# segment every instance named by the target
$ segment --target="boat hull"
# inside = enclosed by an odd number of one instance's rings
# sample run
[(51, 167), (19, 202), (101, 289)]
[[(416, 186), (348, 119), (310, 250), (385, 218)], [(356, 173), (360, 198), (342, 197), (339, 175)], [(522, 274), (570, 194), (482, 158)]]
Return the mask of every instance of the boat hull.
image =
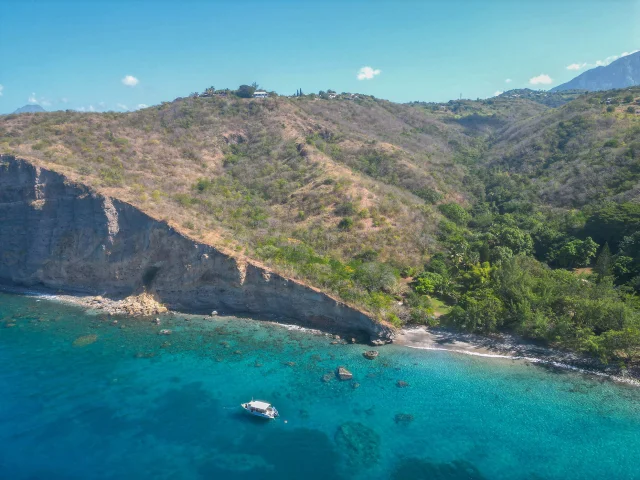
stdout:
[(246, 412), (250, 414), (261, 418), (273, 420), (279, 416), (279, 414), (275, 408), (274, 408), (269, 412), (264, 413), (251, 408), (246, 404), (241, 404), (241, 406)]

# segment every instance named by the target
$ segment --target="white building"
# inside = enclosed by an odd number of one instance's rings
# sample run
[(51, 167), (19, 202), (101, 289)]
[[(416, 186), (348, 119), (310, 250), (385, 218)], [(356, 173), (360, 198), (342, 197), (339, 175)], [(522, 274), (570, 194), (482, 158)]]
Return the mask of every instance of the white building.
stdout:
[(266, 98), (268, 97), (268, 93), (266, 91), (260, 90), (254, 91), (253, 98)]

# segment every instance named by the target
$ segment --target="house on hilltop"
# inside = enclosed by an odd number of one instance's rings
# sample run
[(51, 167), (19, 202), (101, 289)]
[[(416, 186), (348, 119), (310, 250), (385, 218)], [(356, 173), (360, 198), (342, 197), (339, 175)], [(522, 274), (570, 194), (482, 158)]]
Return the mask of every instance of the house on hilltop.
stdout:
[(253, 94), (253, 98), (266, 98), (268, 97), (268, 93), (266, 91), (262, 90), (256, 90)]

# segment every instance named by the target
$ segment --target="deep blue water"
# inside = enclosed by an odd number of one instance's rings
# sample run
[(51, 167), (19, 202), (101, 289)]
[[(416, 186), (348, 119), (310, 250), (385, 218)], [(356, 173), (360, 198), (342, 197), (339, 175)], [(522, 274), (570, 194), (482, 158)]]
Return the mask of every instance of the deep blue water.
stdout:
[[(515, 361), (478, 358), (445, 352), (423, 351), (394, 346), (381, 347), (378, 359), (371, 361), (362, 358), (362, 345), (331, 345), (331, 339), (264, 323), (228, 317), (211, 320), (165, 316), (160, 327), (141, 319), (119, 318), (117, 326), (102, 315), (32, 297), (0, 294), (0, 478), (5, 479), (302, 479), (377, 478), (598, 479), (640, 479), (640, 389), (573, 373), (552, 371)], [(279, 420), (268, 422), (245, 415), (237, 405), (253, 397), (272, 401), (282, 414)], [(321, 379), (340, 365), (350, 368), (357, 383)], [(162, 327), (174, 330), (170, 337), (156, 334)], [(87, 335), (97, 335), (95, 342), (87, 344)], [(398, 379), (410, 384), (405, 388), (397, 387)]]

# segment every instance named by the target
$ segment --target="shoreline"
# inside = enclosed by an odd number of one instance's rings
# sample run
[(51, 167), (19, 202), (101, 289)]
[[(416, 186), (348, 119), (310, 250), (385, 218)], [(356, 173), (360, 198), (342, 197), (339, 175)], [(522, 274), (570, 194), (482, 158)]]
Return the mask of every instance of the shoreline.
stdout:
[[(597, 359), (573, 352), (555, 349), (509, 334), (504, 333), (488, 336), (456, 331), (441, 327), (426, 328), (422, 326), (408, 327), (397, 330), (392, 344), (412, 349), (440, 351), (499, 360), (517, 360), (537, 365), (546, 368), (568, 370), (583, 374), (601, 377), (614, 381), (640, 387), (640, 366), (635, 366), (625, 371), (616, 366), (603, 364)], [(62, 293), (2, 285), (0, 291), (12, 294), (32, 296), (68, 304), (114, 316), (123, 315), (136, 317), (147, 317), (159, 315), (182, 315), (207, 318), (215, 315), (202, 315), (182, 313), (169, 310), (145, 294), (120, 300), (115, 300), (99, 296)], [(311, 334), (334, 337), (333, 334), (316, 329), (292, 324), (285, 320), (272, 319), (254, 320), (276, 324), (288, 329), (307, 331)], [(342, 339), (340, 343), (349, 343)]]
[(441, 351), (487, 358), (521, 361), (552, 369), (568, 370), (584, 374), (606, 378), (618, 382), (640, 387), (640, 366), (634, 366), (625, 371), (615, 365), (605, 365), (596, 358), (573, 352), (548, 347), (516, 336), (511, 334), (503, 333), (487, 336), (456, 331), (440, 327), (429, 328), (425, 327), (408, 327), (400, 330), (396, 333), (394, 344), (414, 349)]

